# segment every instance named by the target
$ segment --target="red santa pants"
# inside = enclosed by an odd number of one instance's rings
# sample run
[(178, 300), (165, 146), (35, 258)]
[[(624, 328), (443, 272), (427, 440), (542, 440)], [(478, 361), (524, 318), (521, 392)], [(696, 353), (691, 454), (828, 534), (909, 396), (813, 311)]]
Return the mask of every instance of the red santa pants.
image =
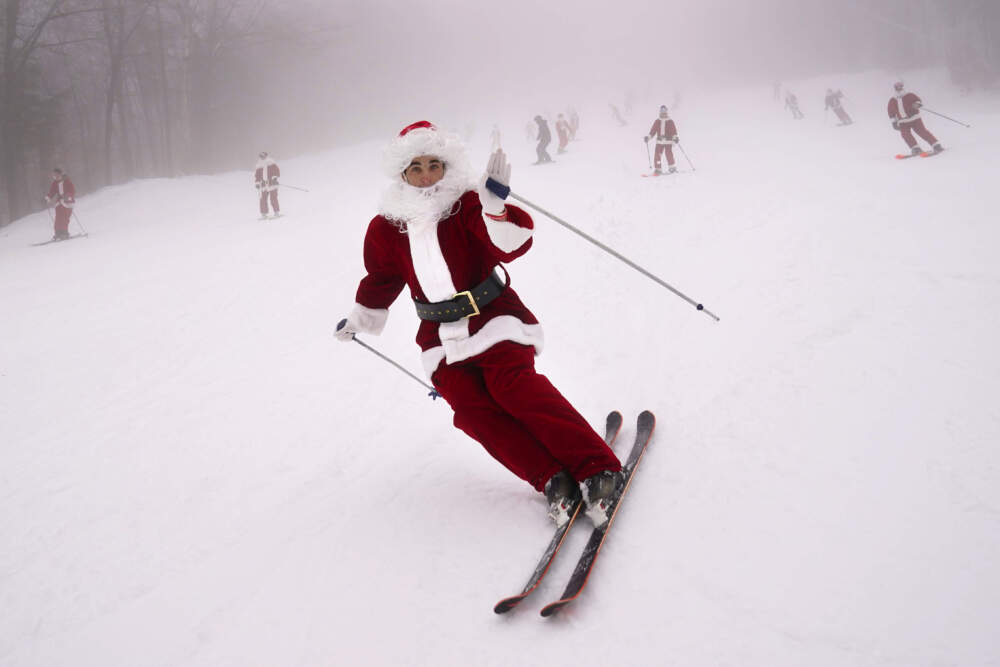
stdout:
[(260, 211), (261, 215), (267, 215), (268, 211), (268, 199), (270, 198), (271, 207), (275, 213), (280, 212), (278, 201), (277, 189), (273, 189), (269, 191), (261, 189), (260, 198)]
[(674, 167), (675, 162), (672, 150), (672, 144), (665, 144), (657, 143), (656, 146), (654, 156), (654, 165), (656, 169), (661, 169), (661, 156), (665, 151), (667, 159), (668, 166)]
[(497, 461), (541, 492), (546, 482), (559, 471), (565, 469), (578, 481), (604, 470), (620, 470), (620, 462), (601, 437), (544, 376), (534, 370), (534, 348), (507, 341), (495, 345), (482, 354), (454, 364), (442, 364), (432, 376), (432, 382), (454, 410), (454, 425), (482, 444)]
[(911, 149), (918, 146), (918, 144), (912, 133), (915, 131), (917, 134), (932, 146), (936, 145), (939, 141), (925, 127), (921, 119), (918, 119), (912, 122), (900, 124), (900, 131), (905, 142)]
[(60, 205), (56, 205), (55, 208), (54, 230), (56, 235), (61, 236), (67, 236), (72, 213), (72, 209)]

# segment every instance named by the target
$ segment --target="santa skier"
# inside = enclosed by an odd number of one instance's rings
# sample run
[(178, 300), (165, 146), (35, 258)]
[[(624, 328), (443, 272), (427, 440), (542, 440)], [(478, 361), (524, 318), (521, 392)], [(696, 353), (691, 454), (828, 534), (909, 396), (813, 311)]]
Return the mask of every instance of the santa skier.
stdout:
[(920, 113), (922, 101), (915, 93), (905, 91), (903, 81), (897, 81), (894, 85), (894, 94), (888, 101), (888, 114), (892, 122), (893, 128), (900, 132), (904, 141), (911, 150), (911, 155), (919, 155), (922, 151), (913, 135), (914, 131), (931, 146), (934, 153), (939, 153), (944, 150), (939, 141), (924, 126)]
[(66, 174), (59, 168), (53, 168), (52, 173), (52, 182), (46, 198), (47, 205), (55, 205), (54, 230), (53, 240), (63, 240), (71, 238), (68, 230), (75, 203), (75, 187)]
[(659, 109), (659, 116), (653, 123), (648, 134), (644, 139), (647, 144), (652, 139), (656, 138), (656, 146), (654, 156), (654, 175), (662, 175), (661, 164), (661, 154), (666, 153), (668, 168), (668, 173), (673, 174), (677, 171), (673, 154), (673, 145), (680, 143), (675, 123), (670, 117), (666, 105), (661, 105)]
[(825, 106), (824, 111), (832, 109), (840, 121), (840, 125), (851, 125), (853, 121), (843, 108), (841, 98), (844, 96), (841, 90), (834, 91), (831, 89), (827, 89), (825, 100)]
[(277, 191), (279, 183), (280, 171), (279, 167), (266, 151), (261, 151), (256, 165), (254, 177), (259, 196), (260, 220), (266, 219), (268, 215), (268, 199), (275, 218), (280, 216), (280, 210)]
[(385, 326), (389, 307), (407, 286), (421, 322), (416, 335), (425, 371), (438, 391), (454, 409), (454, 425), (473, 438), (510, 471), (546, 495), (552, 518), (562, 526), (581, 495), (595, 523), (606, 509), (606, 501), (621, 483), (620, 463), (603, 439), (543, 375), (536, 373), (533, 359), (543, 346), (542, 326), (496, 269), (526, 253), (532, 245), (533, 221), (523, 209), (507, 205), (485, 187), (487, 177), (508, 185), (511, 170), (502, 149), (492, 153), (485, 175), (476, 180), (459, 138), (423, 120), (404, 128), (385, 151), (385, 173), (392, 179), (367, 230), (364, 245), (365, 276), (358, 287), (355, 306), (335, 336), (347, 342), (357, 333), (378, 335)]
[(559, 138), (558, 153), (564, 153), (570, 139), (571, 129), (569, 124), (562, 113), (560, 113), (557, 118), (556, 125), (557, 134)]

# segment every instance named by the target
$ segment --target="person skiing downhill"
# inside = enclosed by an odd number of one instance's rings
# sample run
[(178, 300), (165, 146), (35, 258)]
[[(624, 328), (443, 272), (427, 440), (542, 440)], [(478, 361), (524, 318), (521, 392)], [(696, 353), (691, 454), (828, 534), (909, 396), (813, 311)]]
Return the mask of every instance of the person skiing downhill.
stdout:
[(559, 153), (564, 153), (570, 139), (571, 127), (561, 112), (558, 116), (556, 123), (556, 128), (559, 139), (559, 143), (557, 151)]
[(831, 89), (827, 89), (825, 99), (825, 106), (824, 111), (832, 109), (840, 121), (839, 125), (851, 125), (853, 121), (843, 108), (841, 98), (844, 96), (841, 90), (834, 91)]
[(280, 170), (277, 164), (266, 151), (262, 151), (256, 164), (254, 178), (259, 197), (260, 220), (266, 219), (268, 215), (268, 199), (275, 217), (281, 216), (277, 193)]
[(47, 205), (55, 204), (54, 231), (53, 240), (65, 240), (70, 238), (68, 228), (75, 203), (75, 187), (66, 174), (59, 168), (53, 168), (52, 173), (52, 182), (46, 198)]
[(546, 150), (551, 140), (551, 132), (547, 120), (540, 115), (536, 115), (534, 119), (538, 126), (538, 129), (536, 138), (538, 142), (536, 149), (538, 160), (533, 164), (540, 164), (554, 162)]
[(659, 116), (654, 121), (644, 140), (647, 144), (652, 139), (656, 139), (654, 159), (654, 175), (662, 175), (661, 164), (661, 154), (666, 153), (668, 167), (668, 173), (673, 174), (677, 171), (673, 154), (673, 145), (680, 143), (675, 123), (670, 117), (666, 105), (660, 105), (659, 110)]
[(794, 119), (800, 119), (804, 118), (804, 114), (800, 110), (798, 104), (797, 96), (790, 91), (787, 91), (785, 99), (785, 108), (791, 110)]
[(911, 150), (911, 155), (918, 155), (922, 153), (917, 141), (913, 136), (914, 131), (931, 146), (934, 153), (939, 153), (944, 150), (939, 141), (925, 128), (920, 112), (922, 101), (919, 96), (911, 92), (906, 92), (903, 81), (897, 81), (894, 85), (894, 95), (889, 99), (887, 111), (892, 123), (893, 128), (900, 132), (904, 141)]
[(581, 495), (593, 518), (607, 509), (605, 502), (621, 483), (620, 463), (603, 439), (544, 376), (534, 370), (534, 357), (544, 346), (541, 326), (508, 283), (496, 274), (498, 266), (523, 256), (532, 246), (533, 220), (526, 211), (506, 203), (485, 187), (487, 177), (509, 185), (510, 167), (502, 149), (492, 153), (485, 173), (477, 182), (460, 139), (424, 120), (405, 127), (389, 145), (384, 156), (385, 173), (393, 180), (381, 198), (377, 215), (369, 223), (364, 242), (365, 277), (360, 281), (353, 309), (334, 335), (341, 341), (351, 341), (356, 333), (379, 335), (386, 323), (389, 307), (407, 286), (421, 321), (416, 336), (426, 374), (454, 411), (453, 424), (478, 442), (505, 467), (546, 496), (552, 519), (562, 526)]

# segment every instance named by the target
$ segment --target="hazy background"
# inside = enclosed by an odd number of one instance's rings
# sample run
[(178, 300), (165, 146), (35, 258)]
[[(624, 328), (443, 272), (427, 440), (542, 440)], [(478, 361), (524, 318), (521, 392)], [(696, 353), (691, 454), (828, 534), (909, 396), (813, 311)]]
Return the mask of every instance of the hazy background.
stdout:
[(251, 167), (261, 149), (283, 158), (369, 138), (386, 137), (410, 121), (426, 117), (469, 134), (468, 118), (516, 111), (529, 120), (536, 112), (596, 101), (620, 104), (636, 96), (671, 103), (675, 95), (697, 89), (753, 84), (769, 91), (773, 83), (812, 75), (882, 68), (889, 80), (912, 69), (942, 64), (966, 91), (996, 85), (1000, 69), (1000, 4), (992, 0), (887, 0), (880, 2), (673, 0), (470, 2), (466, 0), (363, 1), (263, 0), (2, 0), (0, 66), (0, 225), (38, 209), (53, 165), (67, 169), (81, 193), (137, 177), (170, 176)]

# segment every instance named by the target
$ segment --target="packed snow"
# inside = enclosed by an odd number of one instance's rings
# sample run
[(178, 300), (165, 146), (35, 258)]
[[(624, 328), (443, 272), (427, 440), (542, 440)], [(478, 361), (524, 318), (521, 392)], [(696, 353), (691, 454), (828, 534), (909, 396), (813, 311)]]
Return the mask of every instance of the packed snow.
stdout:
[[(582, 103), (579, 139), (553, 165), (538, 166), (524, 127), (545, 106), (513, 108), (506, 117), (431, 119), (468, 134), (472, 163), (485, 165), (494, 122), (513, 163), (512, 190), (615, 248), (720, 316), (719, 323), (538, 213), (532, 252), (509, 266), (513, 286), (546, 328), (546, 348), (536, 364), (599, 430), (613, 408), (626, 415), (618, 452), (627, 451), (641, 409), (657, 413), (657, 431), (582, 598), (551, 620), (537, 611), (560, 594), (588, 532), (578, 524), (541, 589), (506, 617), (491, 612), (494, 602), (521, 589), (551, 533), (542, 498), (451, 425), (450, 407), (360, 346), (336, 342), (330, 333), (350, 308), (362, 270), (361, 243), (381, 187), (379, 142), (279, 161), (284, 181), (310, 191), (280, 190), (283, 218), (259, 222), (249, 170), (260, 147), (248, 146), (248, 172), (131, 182), (80, 198), (76, 210), (90, 237), (36, 248), (52, 230), (44, 211), (0, 231), (0, 664), (11, 667), (73, 665), (565, 665), (960, 666), (1000, 664), (995, 628), (1000, 608), (1000, 312), (1000, 233), (994, 208), (1000, 113), (996, 95), (962, 96), (937, 72), (912, 73), (906, 80), (930, 108), (961, 118), (971, 130), (925, 113), (925, 121), (948, 150), (932, 159), (893, 160), (905, 147), (884, 113), (893, 75), (875, 72), (791, 82), (806, 118), (795, 122), (767, 85), (707, 93), (690, 90), (672, 113), (690, 162), (677, 152), (681, 174), (652, 180), (642, 139), (664, 99), (645, 98), (619, 128), (603, 98)], [(383, 335), (364, 341), (421, 375), (412, 308), (403, 293)], [(839, 128), (821, 106), (826, 87), (843, 88), (854, 126)], [(544, 100), (553, 115), (567, 102)]]

